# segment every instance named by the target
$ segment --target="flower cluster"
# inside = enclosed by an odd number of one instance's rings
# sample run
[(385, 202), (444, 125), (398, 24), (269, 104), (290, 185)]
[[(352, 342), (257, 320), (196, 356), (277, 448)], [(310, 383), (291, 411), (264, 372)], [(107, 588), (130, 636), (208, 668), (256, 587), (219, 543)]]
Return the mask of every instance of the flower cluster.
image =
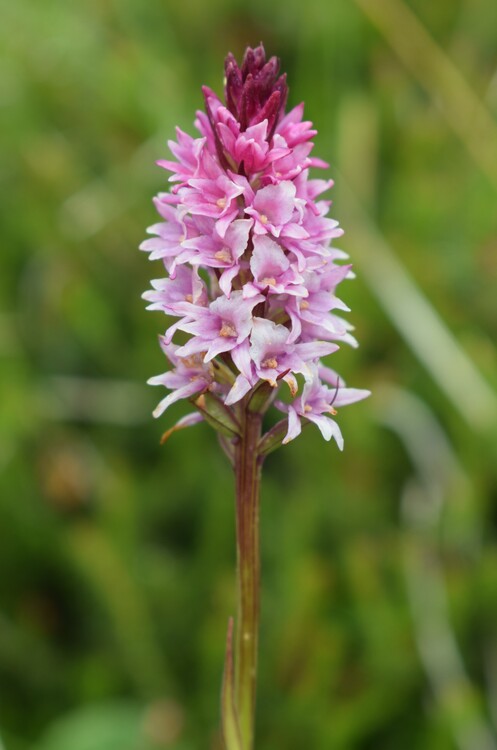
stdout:
[[(309, 178), (309, 168), (329, 166), (311, 155), (312, 123), (303, 120), (303, 104), (285, 113), (287, 93), (286, 76), (278, 76), (279, 62), (275, 57), (266, 62), (263, 46), (247, 50), (241, 68), (230, 53), (225, 62), (225, 103), (204, 86), (205, 112), (199, 111), (195, 123), (201, 137), (194, 138), (177, 128), (177, 141), (168, 143), (175, 160), (162, 160), (157, 163), (171, 173), (172, 190), (155, 197), (155, 206), (163, 220), (147, 230), (153, 237), (143, 242), (140, 248), (150, 253), (150, 260), (161, 259), (169, 276), (152, 282), (153, 289), (144, 294), (150, 309), (159, 310), (176, 319), (161, 339), (161, 346), (173, 369), (148, 381), (171, 389), (153, 413), (158, 417), (174, 401), (208, 392), (233, 410), (265, 381), (274, 396), (282, 380), (289, 386), (290, 403), (277, 400), (274, 405), (289, 416), (284, 443), (300, 434), (302, 419), (314, 422), (328, 441), (333, 436), (341, 448), (343, 440), (338, 426), (333, 419), (335, 408), (367, 397), (368, 391), (346, 388), (335, 373), (322, 365), (319, 359), (338, 350), (338, 341), (356, 345), (350, 325), (336, 313), (349, 309), (335, 294), (339, 282), (352, 275), (350, 265), (337, 263), (348, 257), (330, 243), (343, 233), (335, 220), (326, 216), (331, 202), (318, 197), (333, 185), (331, 180)], [(176, 332), (184, 332), (181, 345), (172, 342)], [(185, 423), (198, 420), (197, 414)]]

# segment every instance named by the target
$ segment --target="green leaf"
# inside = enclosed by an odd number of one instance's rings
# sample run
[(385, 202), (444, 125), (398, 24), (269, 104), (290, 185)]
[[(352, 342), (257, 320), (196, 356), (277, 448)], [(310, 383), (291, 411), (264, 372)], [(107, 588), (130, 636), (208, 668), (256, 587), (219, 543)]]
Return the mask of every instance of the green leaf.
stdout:
[(254, 389), (248, 403), (248, 409), (252, 412), (264, 413), (266, 411), (275, 395), (277, 389), (267, 381), (260, 381), (258, 385)]
[(261, 438), (258, 445), (258, 451), (260, 456), (264, 457), (266, 456), (281, 446), (288, 429), (288, 419), (284, 419), (280, 421), (266, 433)]
[(207, 391), (191, 401), (202, 414), (205, 420), (218, 432), (228, 437), (235, 437), (240, 436), (240, 426), (233, 414), (232, 410), (228, 407), (218, 398), (208, 391)]
[(42, 741), (36, 745), (36, 750), (133, 750), (137, 747), (152, 748), (152, 744), (147, 742), (143, 736), (142, 729), (144, 712), (141, 706), (131, 703), (113, 703), (82, 708), (64, 716), (54, 722), (48, 729)]
[(167, 746), (179, 750), (192, 750), (191, 744), (182, 737), (183, 728), (182, 709), (179, 705), (173, 704), (169, 707), (167, 701), (144, 705), (130, 701), (114, 701), (82, 707), (63, 715), (50, 725), (39, 742), (35, 744), (33, 750), (158, 750)]

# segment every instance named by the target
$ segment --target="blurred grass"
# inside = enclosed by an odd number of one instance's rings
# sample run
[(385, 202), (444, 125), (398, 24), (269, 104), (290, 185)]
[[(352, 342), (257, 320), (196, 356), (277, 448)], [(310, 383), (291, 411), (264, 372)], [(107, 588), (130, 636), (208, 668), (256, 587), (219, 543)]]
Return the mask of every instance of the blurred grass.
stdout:
[(264, 583), (257, 749), (494, 749), (497, 718), (496, 339), (497, 212), (496, 208), (497, 14), (494, 0), (292, 1), (139, 3), (135, 0), (33, 3), (2, 3), (0, 89), (2, 116), (0, 329), (0, 731), (6, 750), (131, 750), (219, 748), (218, 703), (227, 616), (234, 612), (233, 488), (227, 464), (206, 425), (178, 434), (162, 449), (158, 437), (183, 411), (180, 405), (158, 424), (149, 417), (158, 396), (144, 381), (165, 367), (156, 340), (164, 321), (145, 312), (140, 294), (159, 273), (136, 249), (154, 215), (150, 197), (166, 185), (154, 161), (165, 154), (176, 123), (190, 132), (202, 82), (220, 91), (224, 55), (263, 40), (269, 53), (279, 55), (288, 74), (293, 104), (305, 99), (307, 116), (317, 125), (316, 153), (333, 163), (335, 214), (347, 230), (342, 246), (351, 253), (358, 277), (344, 292), (362, 347), (335, 355), (338, 369), (352, 385), (373, 388), (373, 399), (340, 414), (347, 445), (343, 456), (312, 430), (267, 460), (263, 492), (262, 529)]

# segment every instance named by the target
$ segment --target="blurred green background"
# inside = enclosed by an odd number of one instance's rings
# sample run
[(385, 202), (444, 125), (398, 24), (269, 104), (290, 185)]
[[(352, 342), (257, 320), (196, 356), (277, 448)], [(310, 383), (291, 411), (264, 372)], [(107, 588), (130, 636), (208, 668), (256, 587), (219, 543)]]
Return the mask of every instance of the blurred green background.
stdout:
[(361, 347), (334, 355), (333, 364), (352, 386), (372, 388), (372, 399), (339, 413), (347, 448), (342, 455), (313, 429), (266, 461), (263, 489), (262, 530), (263, 582), (257, 750), (410, 750), (494, 750), (497, 746), (497, 311), (497, 8), (495, 0), (254, 0), (250, 1), (1, 0), (0, 104), (2, 113), (0, 339), (0, 743), (1, 750), (219, 750), (218, 705), (227, 617), (235, 611), (233, 486), (230, 469), (207, 425), (177, 434), (162, 448), (158, 438), (186, 409), (179, 404), (157, 423), (150, 414), (163, 392), (146, 386), (145, 379), (166, 369), (156, 338), (166, 325), (159, 313), (146, 313), (140, 295), (162, 271), (136, 249), (155, 217), (151, 196), (166, 187), (166, 174), (153, 163), (165, 155), (176, 123), (190, 133), (203, 82), (221, 92), (223, 56), (263, 41), (269, 54), (279, 54), (290, 84), (290, 104), (306, 101), (306, 113), (319, 129), (315, 153), (332, 163), (334, 213), (347, 232), (340, 246), (350, 252), (358, 278), (343, 290)]

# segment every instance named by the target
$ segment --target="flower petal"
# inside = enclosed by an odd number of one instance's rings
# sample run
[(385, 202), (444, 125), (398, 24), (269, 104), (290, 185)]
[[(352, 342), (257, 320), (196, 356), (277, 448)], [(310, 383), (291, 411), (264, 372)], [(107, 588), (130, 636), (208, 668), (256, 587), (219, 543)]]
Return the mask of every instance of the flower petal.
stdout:
[(286, 435), (282, 442), (286, 444), (297, 437), (301, 432), (302, 428), (299, 416), (294, 408), (291, 405), (288, 410), (288, 430)]

